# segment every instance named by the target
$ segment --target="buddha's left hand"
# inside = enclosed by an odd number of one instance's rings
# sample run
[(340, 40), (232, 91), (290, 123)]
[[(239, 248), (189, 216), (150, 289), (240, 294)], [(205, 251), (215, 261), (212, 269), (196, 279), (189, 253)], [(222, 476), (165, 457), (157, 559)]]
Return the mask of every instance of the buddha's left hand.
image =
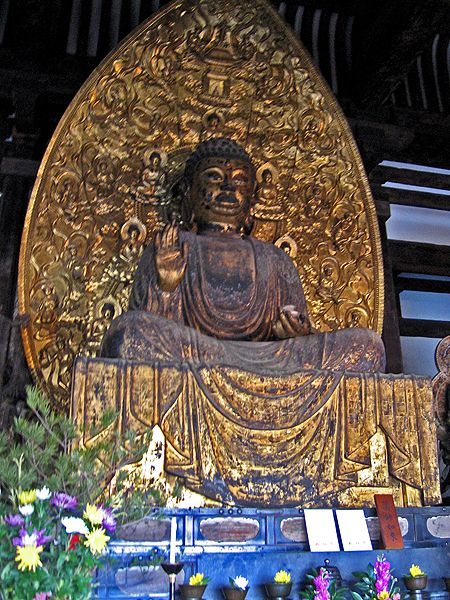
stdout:
[(308, 317), (306, 317), (297, 312), (292, 306), (285, 306), (280, 309), (278, 320), (273, 323), (273, 332), (278, 339), (284, 339), (307, 335), (311, 334), (311, 326)]

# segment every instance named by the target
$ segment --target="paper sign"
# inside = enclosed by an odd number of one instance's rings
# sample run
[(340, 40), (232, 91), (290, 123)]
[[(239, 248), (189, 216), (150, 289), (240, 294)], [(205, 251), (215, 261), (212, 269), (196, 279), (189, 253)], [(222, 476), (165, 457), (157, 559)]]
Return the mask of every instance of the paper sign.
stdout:
[(372, 545), (363, 509), (356, 509), (354, 510), (336, 510), (336, 514), (338, 522), (339, 530), (344, 551), (355, 551), (372, 550)]
[(308, 539), (311, 552), (332, 552), (340, 550), (338, 538), (332, 509), (305, 509), (304, 513)]

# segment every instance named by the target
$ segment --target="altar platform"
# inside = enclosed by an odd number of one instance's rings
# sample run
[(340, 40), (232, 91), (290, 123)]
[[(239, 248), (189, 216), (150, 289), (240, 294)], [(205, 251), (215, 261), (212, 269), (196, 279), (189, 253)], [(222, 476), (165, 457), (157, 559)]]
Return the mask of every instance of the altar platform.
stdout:
[[(117, 539), (110, 544), (109, 556), (97, 577), (99, 585), (96, 598), (100, 600), (137, 598), (143, 600), (154, 598), (168, 598), (168, 578), (158, 565), (151, 564), (168, 557), (170, 533), (170, 520), (173, 515), (177, 517), (177, 540), (181, 553), (177, 559), (185, 563), (179, 584), (196, 572), (202, 572), (211, 579), (204, 596), (205, 600), (218, 600), (222, 598), (221, 588), (228, 585), (228, 578), (243, 574), (251, 583), (247, 599), (265, 598), (263, 583), (269, 582), (278, 569), (287, 569), (291, 571), (293, 586), (291, 598), (296, 598), (303, 585), (305, 574), (310, 568), (323, 565), (326, 558), (340, 570), (345, 585), (352, 584), (352, 571), (364, 570), (369, 562), (373, 563), (380, 552), (380, 532), (375, 510), (364, 509), (374, 550), (370, 552), (355, 552), (313, 553), (309, 551), (302, 509), (271, 510), (230, 508), (200, 509), (154, 509), (146, 520), (125, 526), (121, 536), (135, 539)], [(450, 576), (450, 507), (434, 507), (430, 508), (404, 508), (397, 511), (405, 549), (385, 551), (404, 592), (402, 577), (413, 563), (418, 564), (428, 575), (428, 587), (419, 597), (423, 600), (434, 598), (449, 599), (442, 577)]]

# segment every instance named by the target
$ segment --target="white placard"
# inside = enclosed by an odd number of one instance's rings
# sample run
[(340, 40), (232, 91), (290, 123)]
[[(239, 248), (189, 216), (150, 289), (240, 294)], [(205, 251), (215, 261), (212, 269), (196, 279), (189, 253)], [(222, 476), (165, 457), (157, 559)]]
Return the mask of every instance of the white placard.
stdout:
[(351, 509), (349, 510), (336, 510), (336, 514), (338, 522), (340, 534), (344, 551), (355, 551), (372, 550), (372, 545), (363, 509)]
[(308, 539), (311, 552), (336, 552), (340, 550), (338, 538), (332, 509), (305, 509), (304, 513)]

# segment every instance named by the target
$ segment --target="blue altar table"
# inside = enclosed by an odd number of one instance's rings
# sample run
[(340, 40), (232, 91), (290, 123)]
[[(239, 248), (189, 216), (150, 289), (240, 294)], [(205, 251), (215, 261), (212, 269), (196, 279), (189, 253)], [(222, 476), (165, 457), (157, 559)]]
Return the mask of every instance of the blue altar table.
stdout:
[[(202, 572), (211, 579), (204, 596), (205, 600), (218, 600), (222, 598), (221, 588), (228, 585), (228, 578), (242, 575), (249, 579), (250, 585), (247, 600), (265, 597), (263, 584), (270, 581), (277, 570), (286, 569), (291, 571), (293, 586), (291, 598), (297, 598), (308, 570), (324, 564), (325, 558), (339, 568), (345, 585), (351, 585), (353, 571), (362, 570), (381, 553), (378, 522), (374, 509), (364, 509), (374, 549), (372, 552), (357, 552), (313, 553), (309, 551), (302, 509), (269, 510), (253, 509), (224, 508), (220, 509), (156, 509), (146, 519), (149, 539), (143, 539), (147, 534), (138, 528), (134, 533), (135, 541), (116, 539), (110, 546), (110, 553), (97, 576), (98, 586), (96, 598), (100, 600), (168, 598), (167, 577), (157, 562), (168, 557), (171, 517), (177, 517), (177, 541), (181, 553), (176, 558), (185, 563), (180, 582), (196, 572)], [(420, 595), (422, 600), (441, 598), (447, 600), (450, 596), (441, 577), (450, 576), (450, 507), (397, 509), (405, 546), (403, 550), (383, 551), (391, 563), (402, 587), (402, 575), (407, 573), (412, 563), (419, 564), (428, 575), (428, 589)], [(128, 526), (127, 537), (133, 537)]]

